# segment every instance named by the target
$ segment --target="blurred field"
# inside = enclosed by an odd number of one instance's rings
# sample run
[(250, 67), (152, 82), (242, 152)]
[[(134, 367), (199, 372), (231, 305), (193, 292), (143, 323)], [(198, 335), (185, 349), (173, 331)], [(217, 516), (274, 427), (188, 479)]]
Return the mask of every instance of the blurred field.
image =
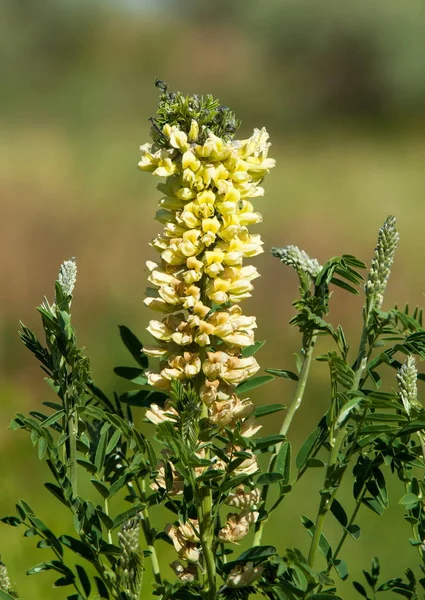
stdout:
[[(255, 261), (263, 277), (257, 281), (254, 297), (246, 303), (246, 312), (258, 315), (258, 339), (268, 339), (259, 357), (262, 367), (293, 368), (292, 353), (299, 350), (298, 334), (287, 326), (297, 294), (296, 277), (268, 254), (271, 247), (295, 243), (320, 260), (347, 252), (369, 261), (378, 230), (388, 213), (397, 215), (401, 240), (385, 305), (422, 302), (424, 287), (423, 258), (425, 254), (423, 191), (425, 187), (425, 77), (423, 69), (425, 14), (419, 0), (402, 7), (394, 1), (340, 5), (336, 2), (269, 2), (199, 3), (189, 0), (153, 4), (139, 3), (8, 0), (0, 26), (3, 93), (0, 99), (0, 184), (2, 216), (0, 220), (0, 428), (1, 515), (12, 513), (15, 501), (22, 496), (47, 520), (54, 513), (58, 533), (66, 517), (41, 489), (47, 475), (23, 434), (6, 431), (13, 414), (33, 409), (49, 396), (40, 371), (17, 337), (19, 318), (38, 331), (36, 308), (45, 294), (50, 296), (60, 262), (76, 255), (79, 272), (73, 315), (81, 343), (87, 347), (96, 381), (109, 391), (117, 384), (111, 368), (128, 360), (119, 340), (117, 324), (126, 324), (147, 341), (144, 329), (150, 316), (142, 304), (146, 279), (143, 262), (152, 255), (147, 242), (161, 226), (152, 220), (159, 197), (151, 177), (136, 170), (138, 146), (148, 140), (148, 117), (155, 113), (156, 97), (153, 81), (156, 75), (185, 92), (214, 93), (243, 119), (242, 135), (248, 135), (254, 126), (268, 126), (278, 167), (267, 177), (265, 197), (255, 202), (265, 221), (259, 228), (267, 251)], [(393, 506), (382, 518), (362, 512), (363, 534), (358, 542), (348, 541), (343, 554), (357, 580), (375, 554), (380, 557), (385, 575), (401, 575), (407, 566), (416, 568), (417, 559), (407, 540), (411, 533), (396, 502), (404, 492), (396, 485), (392, 489)], [(23, 572), (47, 556), (16, 530), (0, 527), (0, 551), (24, 599), (65, 598), (65, 590), (51, 591), (51, 578), (46, 574), (27, 579)], [(308, 537), (294, 514), (315, 515), (322, 473), (315, 471), (285, 501), (264, 542), (307, 550)], [(299, 445), (328, 405), (326, 371), (315, 364), (309, 390), (290, 436)], [(338, 290), (333, 300), (332, 323), (342, 323), (353, 347), (357, 346), (362, 301)], [(255, 394), (258, 401), (290, 401), (292, 383), (277, 381)], [(327, 534), (332, 542), (339, 538), (339, 526), (329, 517)], [(350, 581), (339, 586), (345, 600), (356, 598)], [(276, 422), (265, 422), (267, 432), (276, 432)], [(172, 559), (167, 545), (160, 551)], [(350, 488), (344, 492), (350, 506)], [(379, 533), (391, 534), (391, 543)]]

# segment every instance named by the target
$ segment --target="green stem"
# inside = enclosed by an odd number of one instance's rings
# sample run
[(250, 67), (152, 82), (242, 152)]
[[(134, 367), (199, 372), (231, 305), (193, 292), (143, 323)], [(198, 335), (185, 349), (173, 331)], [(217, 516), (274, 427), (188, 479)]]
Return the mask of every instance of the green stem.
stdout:
[[(287, 412), (279, 433), (286, 436), (295, 415), (301, 404), (305, 390), (310, 368), (317, 335), (314, 331), (304, 348), (304, 357), (298, 381), (295, 392), (294, 398)], [(255, 527), (255, 532), (253, 545), (256, 546), (260, 545), (266, 519), (257, 523)], [(282, 445), (280, 441), (275, 447), (269, 462), (268, 472), (272, 472), (276, 461), (277, 456)], [(265, 508), (269, 490), (269, 485), (263, 486), (262, 497), (262, 507)]]
[[(331, 485), (335, 490), (331, 493), (322, 494), (316, 519), (314, 531), (308, 557), (308, 562), (311, 568), (314, 564), (322, 533), (326, 516), (330, 509), (333, 501), (336, 495), (346, 470), (347, 463), (346, 456), (344, 460), (345, 466), (335, 480), (332, 476), (332, 473), (337, 467), (339, 463), (339, 453), (344, 441), (348, 425), (348, 421), (340, 429), (335, 439), (331, 441), (332, 448), (325, 476), (325, 488)], [(371, 312), (371, 305), (364, 310), (363, 326), (357, 359), (354, 366), (355, 374), (352, 390), (356, 390), (359, 388), (363, 373), (367, 365), (368, 357), (368, 350), (367, 352), (369, 324)], [(366, 408), (361, 423), (363, 423), (367, 410)], [(357, 440), (359, 428), (355, 439)]]
[[(416, 546), (422, 561), (423, 559), (423, 554), (421, 548), (421, 543), (422, 541), (419, 536), (417, 526), (412, 522), (410, 523), (413, 537), (415, 541), (420, 543)], [(405, 480), (404, 485), (406, 494), (410, 492), (409, 486), (409, 482)], [(403, 466), (403, 470), (404, 478), (408, 480), (405, 466)], [(408, 512), (411, 516), (411, 512), (410, 510)]]
[(336, 495), (344, 473), (345, 468), (337, 482), (332, 482), (332, 473), (338, 465), (338, 460), (339, 452), (344, 441), (347, 425), (345, 425), (340, 430), (335, 440), (331, 451), (328, 465), (326, 470), (325, 481), (325, 488), (328, 482), (336, 489), (331, 493), (322, 494), (321, 497), (312, 540), (310, 547), (308, 558), (308, 565), (313, 568), (320, 541), (326, 516), (330, 509), (333, 501)]
[(77, 466), (78, 468), (77, 459), (77, 444), (78, 422), (78, 416), (76, 410), (74, 409), (69, 416), (68, 424), (69, 428), (69, 452), (70, 454), (69, 459), (70, 479), (72, 488), (72, 492), (74, 499), (78, 494), (78, 479)]
[[(159, 563), (154, 544), (154, 539), (152, 533), (152, 526), (151, 528), (149, 513), (147, 505), (141, 512), (141, 524), (144, 535), (150, 554), (150, 558), (153, 576), (156, 583), (160, 585), (162, 581), (160, 571)], [(138, 478), (136, 481), (136, 485), (138, 489), (140, 498), (143, 503), (145, 502), (146, 494), (146, 485), (144, 479), (140, 485)]]
[[(105, 514), (109, 516), (109, 503), (107, 498), (105, 498), (104, 501), (104, 508)], [(107, 530), (108, 542), (110, 544), (112, 544), (112, 534), (110, 529)]]
[[(216, 568), (214, 552), (213, 548), (214, 544), (214, 528), (213, 507), (212, 489), (202, 484), (198, 489), (200, 503), (199, 512), (200, 516), (199, 520), (200, 536), (208, 582), (205, 591), (205, 597), (209, 600), (215, 600), (216, 596)], [(203, 418), (208, 417), (208, 408), (205, 404), (203, 407)], [(209, 460), (209, 450), (206, 450), (206, 459)]]

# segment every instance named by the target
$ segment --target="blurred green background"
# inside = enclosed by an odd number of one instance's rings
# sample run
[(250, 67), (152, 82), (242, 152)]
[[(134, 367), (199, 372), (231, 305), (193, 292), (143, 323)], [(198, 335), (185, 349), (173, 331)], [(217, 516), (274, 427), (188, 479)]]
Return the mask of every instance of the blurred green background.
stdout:
[[(117, 385), (112, 367), (129, 361), (119, 339), (117, 324), (128, 324), (145, 342), (148, 311), (142, 304), (146, 282), (144, 262), (153, 255), (147, 243), (161, 227), (153, 218), (159, 196), (152, 176), (137, 171), (138, 146), (149, 139), (148, 117), (155, 113), (157, 91), (152, 84), (157, 76), (184, 93), (211, 93), (230, 106), (243, 121), (241, 135), (246, 138), (254, 127), (267, 126), (277, 166), (266, 179), (266, 196), (255, 201), (265, 220), (260, 229), (267, 250), (255, 262), (262, 276), (244, 310), (259, 317), (258, 339), (268, 339), (259, 357), (262, 367), (293, 368), (293, 353), (299, 350), (299, 336), (286, 324), (293, 313), (291, 303), (297, 296), (297, 277), (269, 255), (272, 245), (297, 244), (322, 262), (336, 254), (351, 253), (369, 261), (378, 230), (388, 213), (397, 215), (401, 240), (385, 304), (421, 303), (424, 279), (425, 95), (425, 8), (422, 0), (346, 0), (211, 0), (202, 2), (194, 0), (4, 0), (0, 22), (1, 54), (0, 135), (0, 181), (2, 217), (0, 221), (0, 395), (0, 472), (1, 476), (0, 515), (12, 514), (15, 501), (23, 496), (58, 534), (68, 518), (41, 487), (48, 476), (25, 435), (6, 430), (14, 413), (32, 410), (51, 397), (37, 364), (18, 341), (18, 319), (39, 331), (36, 307), (46, 293), (50, 298), (60, 262), (76, 255), (79, 273), (74, 302), (74, 324), (91, 360), (95, 380), (108, 391)], [(401, 576), (407, 566), (417, 569), (417, 557), (407, 542), (410, 532), (397, 501), (404, 492), (398, 484), (391, 486), (393, 504), (383, 517), (361, 511), (362, 536), (358, 542), (348, 540), (342, 555), (350, 565), (352, 576), (358, 579), (376, 553), (381, 559), (385, 576)], [(66, 589), (51, 590), (53, 578), (46, 574), (26, 578), (25, 570), (48, 557), (48, 551), (35, 550), (33, 540), (23, 540), (22, 531), (0, 526), (0, 551), (22, 596), (32, 600), (66, 598)], [(296, 546), (306, 552), (309, 540), (297, 515), (315, 516), (322, 473), (315, 469), (292, 493), (275, 516), (264, 541), (283, 548)], [(316, 363), (304, 405), (297, 416), (290, 437), (298, 447), (327, 407), (327, 369)], [(331, 321), (344, 326), (353, 348), (358, 344), (362, 300), (336, 290)], [(257, 402), (289, 401), (294, 384), (278, 380), (252, 395)], [(329, 515), (326, 532), (332, 543), (339, 539), (339, 525)], [(344, 599), (357, 598), (350, 580), (337, 586)], [(164, 565), (175, 558), (170, 548), (160, 541)], [(276, 418), (265, 422), (265, 433), (277, 432)], [(342, 497), (349, 510), (351, 497), (349, 481)], [(162, 514), (153, 518), (161, 526)]]

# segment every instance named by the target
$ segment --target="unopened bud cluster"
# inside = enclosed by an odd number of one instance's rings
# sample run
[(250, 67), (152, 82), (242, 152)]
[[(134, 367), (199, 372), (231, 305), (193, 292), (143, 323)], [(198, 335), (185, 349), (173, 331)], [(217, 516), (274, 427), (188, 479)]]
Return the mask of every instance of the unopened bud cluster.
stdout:
[(64, 295), (71, 296), (73, 292), (75, 286), (77, 274), (77, 269), (76, 260), (77, 259), (73, 258), (69, 260), (62, 263), (58, 277), (58, 281), (63, 291)]
[(119, 561), (116, 575), (122, 592), (124, 592), (129, 600), (139, 600), (142, 585), (143, 567), (143, 555), (139, 545), (140, 517), (137, 516), (124, 523), (122, 528), (118, 535), (118, 542), (122, 552)]
[(303, 272), (308, 274), (313, 278), (317, 277), (322, 267), (316, 259), (310, 258), (306, 252), (293, 245), (289, 245), (282, 248), (272, 248), (271, 252), (273, 256), (279, 259), (285, 265), (293, 267), (299, 272)]
[(14, 591), (8, 574), (7, 567), (2, 563), (0, 563), (0, 591), (7, 593), (5, 594), (10, 594)]
[[(267, 156), (269, 145), (267, 131), (256, 129), (249, 139), (238, 141), (219, 136), (193, 119), (186, 129), (165, 123), (160, 130), (156, 126), (154, 140), (160, 137), (161, 143), (146, 144), (141, 147), (140, 169), (167, 179), (157, 186), (162, 194), (156, 219), (165, 225), (163, 231), (151, 244), (159, 255), (159, 261), (148, 261), (149, 280), (154, 287), (149, 289), (144, 303), (154, 310), (164, 314), (164, 318), (150, 321), (148, 329), (157, 344), (143, 348), (147, 354), (161, 359), (159, 372), (148, 371), (147, 375), (149, 384), (166, 392), (170, 390), (173, 381), (178, 380), (196, 390), (211, 423), (221, 429), (238, 427), (244, 437), (253, 436), (259, 428), (252, 415), (255, 406), (247, 399), (238, 398), (236, 386), (257, 372), (259, 365), (253, 356), (242, 357), (242, 349), (254, 344), (255, 317), (244, 315), (239, 305), (242, 300), (251, 296), (252, 281), (259, 276), (256, 267), (243, 265), (244, 259), (254, 257), (263, 251), (260, 235), (249, 233), (249, 226), (261, 222), (261, 214), (255, 211), (251, 200), (264, 194), (260, 183), (276, 162)], [(180, 558), (189, 564), (186, 568), (177, 561), (171, 565), (179, 578), (189, 582), (197, 571), (191, 566), (199, 560), (201, 551), (198, 522), (192, 521), (167, 526), (166, 530)], [(219, 534), (220, 541), (238, 543), (259, 516), (253, 509), (259, 493), (251, 491), (244, 493), (243, 488), (232, 495), (232, 505), (242, 509), (240, 514), (231, 513)], [(174, 422), (179, 415), (167, 401), (163, 408), (153, 404), (146, 412), (147, 419), (156, 424), (166, 421)], [(241, 447), (229, 447), (226, 451), (230, 462), (233, 452), (242, 450), (249, 456), (235, 468), (233, 475), (255, 473), (258, 469), (257, 456)], [(170, 461), (174, 479), (174, 494), (183, 493), (183, 484)], [(165, 461), (159, 465), (159, 474), (153, 487), (162, 487), (164, 483)], [(218, 457), (211, 457), (211, 468), (227, 468)], [(204, 468), (195, 469), (195, 477), (204, 472)]]
[(400, 391), (400, 397), (407, 414), (410, 415), (412, 408), (417, 409), (422, 407), (421, 403), (418, 401), (417, 384), (418, 371), (417, 370), (414, 356), (410, 355), (397, 372), (397, 378)]
[(365, 290), (369, 303), (373, 308), (380, 309), (382, 305), (385, 291), (390, 273), (399, 239), (399, 235), (396, 228), (396, 218), (393, 216), (389, 216), (382, 227), (379, 231), (377, 244), (371, 266), (367, 283), (365, 285)]

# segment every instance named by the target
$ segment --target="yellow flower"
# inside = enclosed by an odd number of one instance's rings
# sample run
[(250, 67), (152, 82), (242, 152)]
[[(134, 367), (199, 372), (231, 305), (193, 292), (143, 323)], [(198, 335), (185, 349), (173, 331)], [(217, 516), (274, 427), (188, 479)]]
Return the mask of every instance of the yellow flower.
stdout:
[(166, 402), (163, 409), (156, 404), (151, 404), (150, 408), (146, 411), (145, 415), (152, 423), (157, 424), (169, 421), (175, 422), (174, 416), (177, 416), (177, 413), (174, 408), (172, 408), (168, 402)]
[(192, 563), (195, 563), (199, 561), (200, 553), (200, 549), (196, 545), (196, 543), (192, 542), (186, 538), (182, 530), (181, 526), (178, 527), (174, 525), (170, 524), (166, 526), (165, 530), (167, 534), (171, 539), (176, 550), (180, 558)]
[(254, 563), (251, 561), (246, 563), (246, 565), (238, 565), (231, 570), (226, 580), (226, 586), (230, 588), (237, 588), (249, 586), (253, 584), (262, 574), (264, 570), (264, 565), (259, 565), (254, 567)]
[(219, 540), (223, 542), (237, 543), (248, 534), (250, 525), (255, 523), (260, 513), (256, 512), (243, 511), (239, 514), (233, 513), (229, 513), (227, 517), (227, 521), (224, 527), (219, 531), (218, 536)]
[(226, 505), (233, 506), (243, 509), (248, 509), (259, 505), (261, 500), (261, 491), (259, 488), (255, 488), (246, 492), (245, 491), (244, 485), (239, 485), (241, 486), (236, 487), (235, 492), (229, 493), (225, 501)]

